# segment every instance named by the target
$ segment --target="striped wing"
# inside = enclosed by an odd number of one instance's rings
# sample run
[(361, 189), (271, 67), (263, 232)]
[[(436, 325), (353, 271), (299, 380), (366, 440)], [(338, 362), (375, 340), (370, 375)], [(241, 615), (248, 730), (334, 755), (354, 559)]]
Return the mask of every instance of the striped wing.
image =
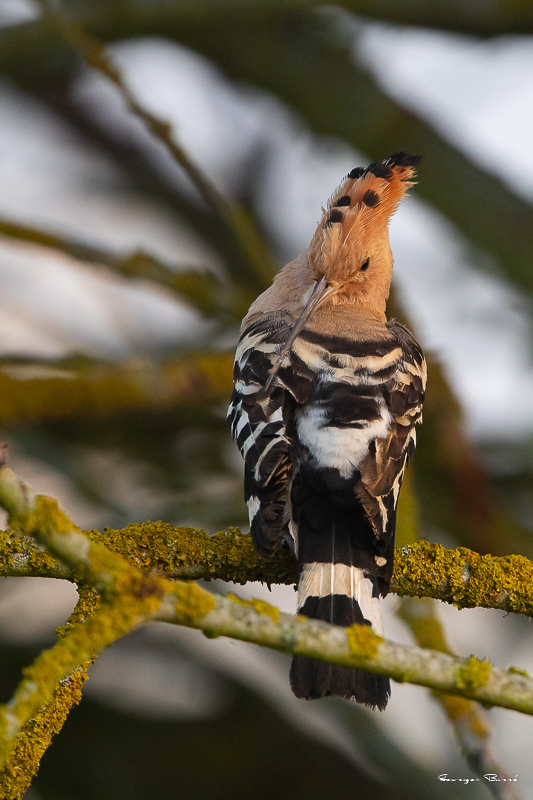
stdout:
[(311, 375), (304, 365), (284, 364), (279, 370), (275, 381), (269, 389), (265, 389), (269, 373), (290, 333), (293, 321), (281, 315), (265, 317), (253, 323), (243, 332), (236, 353), (234, 369), (235, 386), (227, 416), (227, 423), (245, 461), (244, 492), (249, 511), (251, 533), (255, 548), (262, 556), (271, 556), (284, 536), (288, 536), (288, 487), (292, 462), (292, 445), (288, 431), (295, 403), (304, 403), (311, 390)]
[[(416, 437), (415, 425), (421, 421), (427, 374), (426, 363), (420, 347), (410, 332), (402, 325), (394, 321), (387, 326), (401, 346), (401, 355), (393, 375), (386, 389), (385, 398), (390, 414), (389, 428), (387, 434), (372, 441), (367, 454), (360, 464), (361, 481), (356, 488), (356, 492), (362, 502), (377, 538), (387, 545), (393, 543), (397, 503), (406, 464), (415, 451)], [(389, 567), (392, 571), (392, 558)]]

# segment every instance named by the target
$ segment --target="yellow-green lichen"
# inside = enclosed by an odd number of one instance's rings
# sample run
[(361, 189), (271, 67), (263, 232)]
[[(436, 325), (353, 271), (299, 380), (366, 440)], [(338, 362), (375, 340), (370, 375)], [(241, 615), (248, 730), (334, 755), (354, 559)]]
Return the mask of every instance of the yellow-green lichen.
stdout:
[(45, 496), (36, 496), (29, 510), (11, 514), (9, 520), (11, 526), (22, 535), (33, 537), (39, 541), (48, 540), (56, 534), (62, 535), (77, 529), (75, 526), (59, 507), (55, 499)]
[(39, 546), (35, 542), (32, 538), (22, 536), (10, 529), (9, 531), (0, 531), (0, 576), (30, 576), (55, 577), (59, 578), (66, 577), (68, 570)]
[(56, 628), (56, 632), (58, 639), (64, 637), (72, 628), (75, 624), (84, 622), (85, 620), (94, 615), (100, 606), (101, 599), (100, 596), (92, 586), (88, 585), (78, 585), (78, 601), (75, 608), (66, 623)]
[(428, 596), (451, 602), (459, 608), (474, 607), (492, 607), (533, 616), (533, 597), (530, 588), (533, 584), (533, 562), (522, 556), (514, 555), (496, 558), (489, 555), (482, 556), (465, 548), (449, 550), (439, 545), (421, 541), (409, 547), (400, 548), (396, 551), (394, 572), (391, 589), (399, 594), (415, 596)]
[(471, 691), (483, 687), (488, 682), (491, 672), (491, 665), (489, 661), (485, 659), (481, 660), (471, 655), (463, 664), (455, 669), (455, 683), (458, 689)]
[(277, 625), (280, 620), (280, 610), (274, 606), (262, 600), (254, 598), (247, 600), (240, 597), (233, 593), (228, 593), (227, 597), (240, 605), (251, 608), (259, 614), (271, 618)]
[(0, 771), (0, 796), (5, 800), (19, 800), (24, 794), (38, 770), (42, 756), (51, 743), (52, 739), (61, 729), (71, 708), (80, 703), (82, 687), (87, 678), (86, 670), (80, 668), (57, 686), (45, 707), (30, 719), (16, 738), (6, 763)]
[(489, 737), (491, 733), (490, 727), (480, 712), (478, 704), (471, 700), (455, 695), (451, 695), (438, 691), (433, 691), (434, 696), (440, 701), (450, 721), (462, 731), (465, 731), (479, 739), (485, 739)]
[[(0, 796), (8, 800), (17, 800), (22, 797), (28, 787), (33, 776), (37, 773), (42, 756), (51, 743), (52, 739), (61, 729), (72, 707), (79, 703), (81, 698), (81, 689), (87, 678), (87, 670), (92, 660), (88, 660), (56, 685), (46, 702), (44, 692), (36, 702), (43, 703), (42, 708), (31, 717), (14, 740), (7, 762), (0, 772)], [(58, 638), (62, 638), (68, 634), (76, 623), (81, 622), (93, 615), (99, 607), (100, 598), (91, 586), (84, 586), (78, 588), (79, 596), (78, 602), (67, 623), (57, 630)], [(34, 691), (37, 686), (32, 677), (39, 679), (39, 674), (30, 675), (30, 681), (26, 669), (24, 682)], [(17, 715), (23, 714), (26, 709), (17, 704)], [(46, 670), (45, 662), (42, 670)]]
[[(117, 603), (104, 602), (93, 614), (94, 601), (88, 592), (83, 596), (77, 609), (85, 623), (70, 621), (73, 627), (61, 631), (61, 636), (52, 649), (42, 651), (33, 664), (23, 669), (23, 678), (8, 707), (0, 708), (0, 764), (9, 756), (14, 744), (13, 737), (18, 735), (39, 710), (46, 707), (58, 685), (80, 667), (84, 668), (104, 649), (123, 635), (154, 615), (160, 605), (165, 583), (155, 576), (144, 576), (115, 554), (108, 553), (112, 568), (116, 566), (115, 561), (121, 562), (115, 576), (121, 593)], [(98, 550), (105, 550), (102, 546), (92, 545)], [(105, 563), (104, 555), (97, 553)]]
[(177, 600), (175, 604), (175, 609), (177, 620), (182, 624), (194, 627), (212, 611), (214, 610), (216, 603), (216, 599), (213, 595), (197, 585), (189, 582), (180, 582), (175, 585), (174, 591), (177, 596)]
[(236, 527), (209, 536), (203, 529), (189, 528), (179, 528), (163, 522), (149, 522), (140, 524), (132, 524), (121, 530), (105, 530), (103, 535), (96, 531), (87, 532), (92, 541), (104, 542), (106, 546), (124, 556), (130, 562), (142, 569), (170, 577), (199, 578), (209, 579), (214, 578), (241, 584), (256, 580), (272, 583), (294, 583), (297, 579), (297, 570), (295, 558), (289, 551), (284, 549), (277, 552), (272, 560), (262, 559), (255, 553), (250, 536), (242, 534)]
[(385, 640), (376, 634), (369, 626), (355, 624), (348, 627), (346, 631), (348, 645), (351, 653), (358, 656), (363, 656), (369, 660), (376, 657), (379, 649), (379, 645)]
[(399, 603), (397, 614), (409, 627), (413, 633), (418, 644), (422, 647), (443, 652), (450, 652), (441, 623), (436, 614), (435, 601), (429, 598), (421, 598), (403, 597)]
[(524, 677), (528, 678), (530, 677), (528, 671), (522, 669), (515, 666), (510, 666), (507, 670), (508, 673), (521, 675)]

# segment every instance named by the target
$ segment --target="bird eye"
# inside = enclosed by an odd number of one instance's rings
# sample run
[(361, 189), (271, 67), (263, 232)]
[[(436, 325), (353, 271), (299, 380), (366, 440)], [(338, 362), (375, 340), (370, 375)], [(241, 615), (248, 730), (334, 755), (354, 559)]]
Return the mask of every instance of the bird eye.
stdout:
[(370, 264), (370, 259), (368, 256), (365, 261), (362, 264), (360, 268), (360, 271), (366, 271), (368, 268)]

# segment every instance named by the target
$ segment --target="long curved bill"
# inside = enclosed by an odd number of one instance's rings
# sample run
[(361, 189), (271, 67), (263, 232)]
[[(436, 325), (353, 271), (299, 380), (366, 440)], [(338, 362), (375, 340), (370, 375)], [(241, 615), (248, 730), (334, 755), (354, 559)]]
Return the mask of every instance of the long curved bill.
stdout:
[(335, 289), (327, 284), (325, 276), (316, 283), (311, 295), (302, 312), (296, 321), (287, 340), (279, 354), (278, 358), (272, 367), (267, 381), (265, 385), (265, 390), (269, 389), (286, 356), (290, 351), (291, 347), (313, 311), (326, 299), (334, 293)]

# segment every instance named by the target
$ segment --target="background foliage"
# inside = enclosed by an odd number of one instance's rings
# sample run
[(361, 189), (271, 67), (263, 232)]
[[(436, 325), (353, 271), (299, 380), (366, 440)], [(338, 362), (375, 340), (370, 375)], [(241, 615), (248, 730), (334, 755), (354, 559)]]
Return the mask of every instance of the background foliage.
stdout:
[[(464, 8), (451, 3), (347, 2), (325, 6), (303, 0), (194, 0), (64, 0), (59, 15), (22, 4), (0, 31), (1, 92), (18, 114), (44, 114), (43, 138), (68, 142), (68, 166), (79, 174), (78, 192), (101, 201), (100, 213), (82, 206), (63, 224), (60, 207), (43, 192), (42, 214), (20, 192), (1, 202), (0, 225), (4, 261), (20, 267), (22, 309), (12, 318), (37, 320), (46, 335), (27, 344), (12, 321), (0, 373), (0, 420), (15, 461), (64, 490), (80, 525), (116, 528), (151, 516), (180, 524), (201, 524), (213, 531), (229, 525), (245, 526), (239, 461), (229, 442), (223, 416), (231, 385), (231, 356), (240, 320), (251, 299), (268, 284), (276, 268), (295, 252), (289, 230), (305, 215), (310, 230), (320, 211), (304, 201), (306, 178), (293, 188), (271, 176), (282, 172), (281, 137), (268, 133), (283, 119), (285, 141), (302, 142), (315, 159), (343, 164), (336, 181), (357, 162), (380, 159), (399, 149), (424, 154), (416, 195), (431, 213), (447, 220), (462, 245), (456, 278), (468, 287), (472, 268), (517, 298), (526, 331), (531, 322), (533, 224), (530, 205), (507, 180), (408, 104), (387, 92), (369, 67), (364, 35), (374, 20), (386, 21), (398, 37), (411, 25), (469, 36), (472, 49), (484, 37), (531, 33), (533, 9), (525, 4)], [(394, 727), (341, 701), (303, 708), (285, 695), (286, 666), (281, 656), (244, 653), (241, 645), (214, 652), (191, 631), (171, 637), (147, 629), (113, 648), (87, 696), (45, 757), (30, 798), (153, 798), (180, 792), (194, 798), (342, 795), (357, 784), (359, 797), (401, 797), (449, 796), (436, 774), (467, 770), (454, 743), (444, 744), (439, 765), (407, 755)], [(411, 541), (416, 533), (451, 546), (464, 545), (484, 554), (521, 553), (533, 559), (530, 500), (532, 492), (531, 428), (486, 430), (474, 445), (465, 432), (462, 409), (445, 369), (432, 359), (425, 418), (413, 477), (420, 531), (400, 525), (400, 543)], [(197, 119), (196, 143), (186, 125), (165, 127), (153, 116), (170, 76), (148, 67), (156, 54), (179, 53), (184, 71), (204, 73), (204, 107), (186, 95), (173, 98), (184, 119)], [(23, 667), (53, 635), (38, 631), (18, 645), (6, 627), (0, 673), (3, 700), (8, 699)], [(76, 296), (90, 291), (93, 303), (82, 337), (83, 304), (59, 289), (74, 276)], [(405, 287), (392, 299), (397, 316), (419, 318)], [(128, 56), (137, 49), (147, 53), (144, 76), (128, 69)], [(212, 122), (210, 163), (202, 162), (202, 126)], [(131, 211), (140, 231), (114, 232), (113, 225)], [(429, 707), (427, 724), (439, 729), (447, 724), (436, 705)], [(525, 629), (509, 618), (507, 641), (517, 640)], [(120, 685), (113, 673), (131, 663), (131, 676)], [(485, 797), (486, 787), (469, 787), (471, 796)], [(50, 190), (61, 190), (50, 168)], [(4, 281), (13, 283), (13, 271), (3, 268)], [(43, 170), (37, 152), (34, 170)]]

